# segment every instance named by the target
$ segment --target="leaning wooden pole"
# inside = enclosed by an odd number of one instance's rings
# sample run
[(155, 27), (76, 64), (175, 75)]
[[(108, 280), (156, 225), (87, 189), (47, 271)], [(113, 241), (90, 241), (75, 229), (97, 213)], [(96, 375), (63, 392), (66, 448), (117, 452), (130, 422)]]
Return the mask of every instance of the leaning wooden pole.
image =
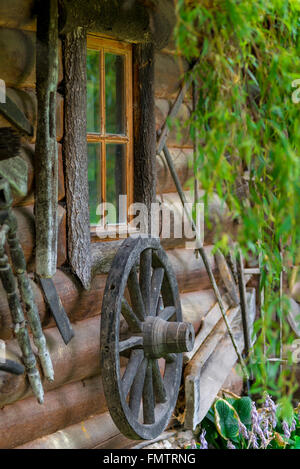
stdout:
[(36, 272), (43, 277), (52, 277), (56, 271), (57, 253), (57, 211), (58, 189), (58, 160), (56, 136), (56, 96), (58, 73), (58, 0), (39, 0), (38, 5), (37, 23), (36, 70), (36, 89), (38, 105), (37, 132), (35, 150), (35, 210), (36, 232)]
[(174, 166), (171, 156), (168, 149), (166, 145), (164, 145), (163, 150), (170, 172), (173, 178), (174, 182), (182, 203), (185, 213), (189, 220), (196, 235), (196, 241), (198, 245), (196, 249), (200, 254), (204, 263), (215, 294), (219, 305), (222, 316), (226, 325), (227, 330), (241, 366), (245, 379), (248, 380), (249, 378), (248, 372), (244, 360), (233, 335), (230, 325), (227, 318), (226, 313), (220, 293), (213, 273), (208, 259), (205, 251), (201, 243), (201, 239), (200, 234), (188, 209), (187, 201), (183, 190)]

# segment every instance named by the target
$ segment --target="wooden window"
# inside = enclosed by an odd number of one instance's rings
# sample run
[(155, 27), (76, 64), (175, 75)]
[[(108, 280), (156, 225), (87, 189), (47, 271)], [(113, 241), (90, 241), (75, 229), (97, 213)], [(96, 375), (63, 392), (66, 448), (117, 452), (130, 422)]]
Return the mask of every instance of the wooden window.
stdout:
[[(93, 35), (88, 35), (87, 40), (87, 125), (89, 198), (91, 231), (95, 233), (95, 225), (99, 222), (100, 216), (106, 215), (107, 229), (111, 224), (115, 230), (116, 225), (125, 225), (127, 221), (128, 206), (132, 203), (133, 193), (133, 146), (132, 115), (133, 111), (132, 100), (132, 45), (113, 40), (101, 38)], [(96, 211), (99, 204), (104, 202), (111, 203), (116, 208), (115, 213), (97, 214)], [(119, 195), (127, 195), (127, 207), (119, 207)]]

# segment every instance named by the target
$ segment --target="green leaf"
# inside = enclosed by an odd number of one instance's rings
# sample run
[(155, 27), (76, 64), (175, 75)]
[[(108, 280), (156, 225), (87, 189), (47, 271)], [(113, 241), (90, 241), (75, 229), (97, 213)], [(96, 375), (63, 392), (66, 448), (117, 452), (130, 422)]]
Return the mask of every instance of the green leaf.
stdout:
[(215, 421), (218, 432), (224, 439), (229, 440), (227, 439), (234, 440), (238, 436), (239, 432), (239, 419), (238, 415), (236, 411), (226, 400), (222, 399), (218, 399), (214, 405)]
[(235, 410), (237, 411), (239, 418), (244, 425), (249, 429), (251, 428), (251, 418), (252, 402), (250, 398), (246, 396), (239, 399), (236, 399), (233, 404), (232, 404)]
[(300, 436), (296, 436), (294, 440), (294, 444), (290, 446), (292, 447), (289, 448), (294, 449), (300, 449)]

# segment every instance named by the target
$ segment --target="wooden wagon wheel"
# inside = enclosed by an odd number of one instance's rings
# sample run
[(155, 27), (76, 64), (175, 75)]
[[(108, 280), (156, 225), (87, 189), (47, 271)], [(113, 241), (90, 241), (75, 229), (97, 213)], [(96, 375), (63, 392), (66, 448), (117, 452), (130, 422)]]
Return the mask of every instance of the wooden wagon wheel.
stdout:
[(176, 403), (180, 384), (182, 368), (182, 351), (191, 351), (194, 341), (194, 330), (191, 324), (182, 322), (181, 306), (176, 278), (166, 255), (157, 239), (145, 237), (130, 237), (123, 242), (114, 259), (108, 276), (102, 305), (101, 326), (101, 367), (104, 390), (109, 410), (116, 425), (123, 434), (132, 439), (152, 439), (158, 436), (166, 427)]

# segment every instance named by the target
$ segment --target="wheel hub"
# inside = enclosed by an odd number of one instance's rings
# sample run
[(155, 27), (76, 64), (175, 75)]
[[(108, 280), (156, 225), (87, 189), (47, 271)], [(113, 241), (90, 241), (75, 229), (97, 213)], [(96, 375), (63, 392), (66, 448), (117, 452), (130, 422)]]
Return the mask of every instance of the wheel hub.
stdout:
[(158, 317), (147, 317), (143, 325), (143, 341), (145, 354), (152, 358), (159, 358), (171, 353), (179, 353), (191, 351), (193, 347), (195, 335), (193, 326), (189, 323), (181, 322), (169, 322)]

